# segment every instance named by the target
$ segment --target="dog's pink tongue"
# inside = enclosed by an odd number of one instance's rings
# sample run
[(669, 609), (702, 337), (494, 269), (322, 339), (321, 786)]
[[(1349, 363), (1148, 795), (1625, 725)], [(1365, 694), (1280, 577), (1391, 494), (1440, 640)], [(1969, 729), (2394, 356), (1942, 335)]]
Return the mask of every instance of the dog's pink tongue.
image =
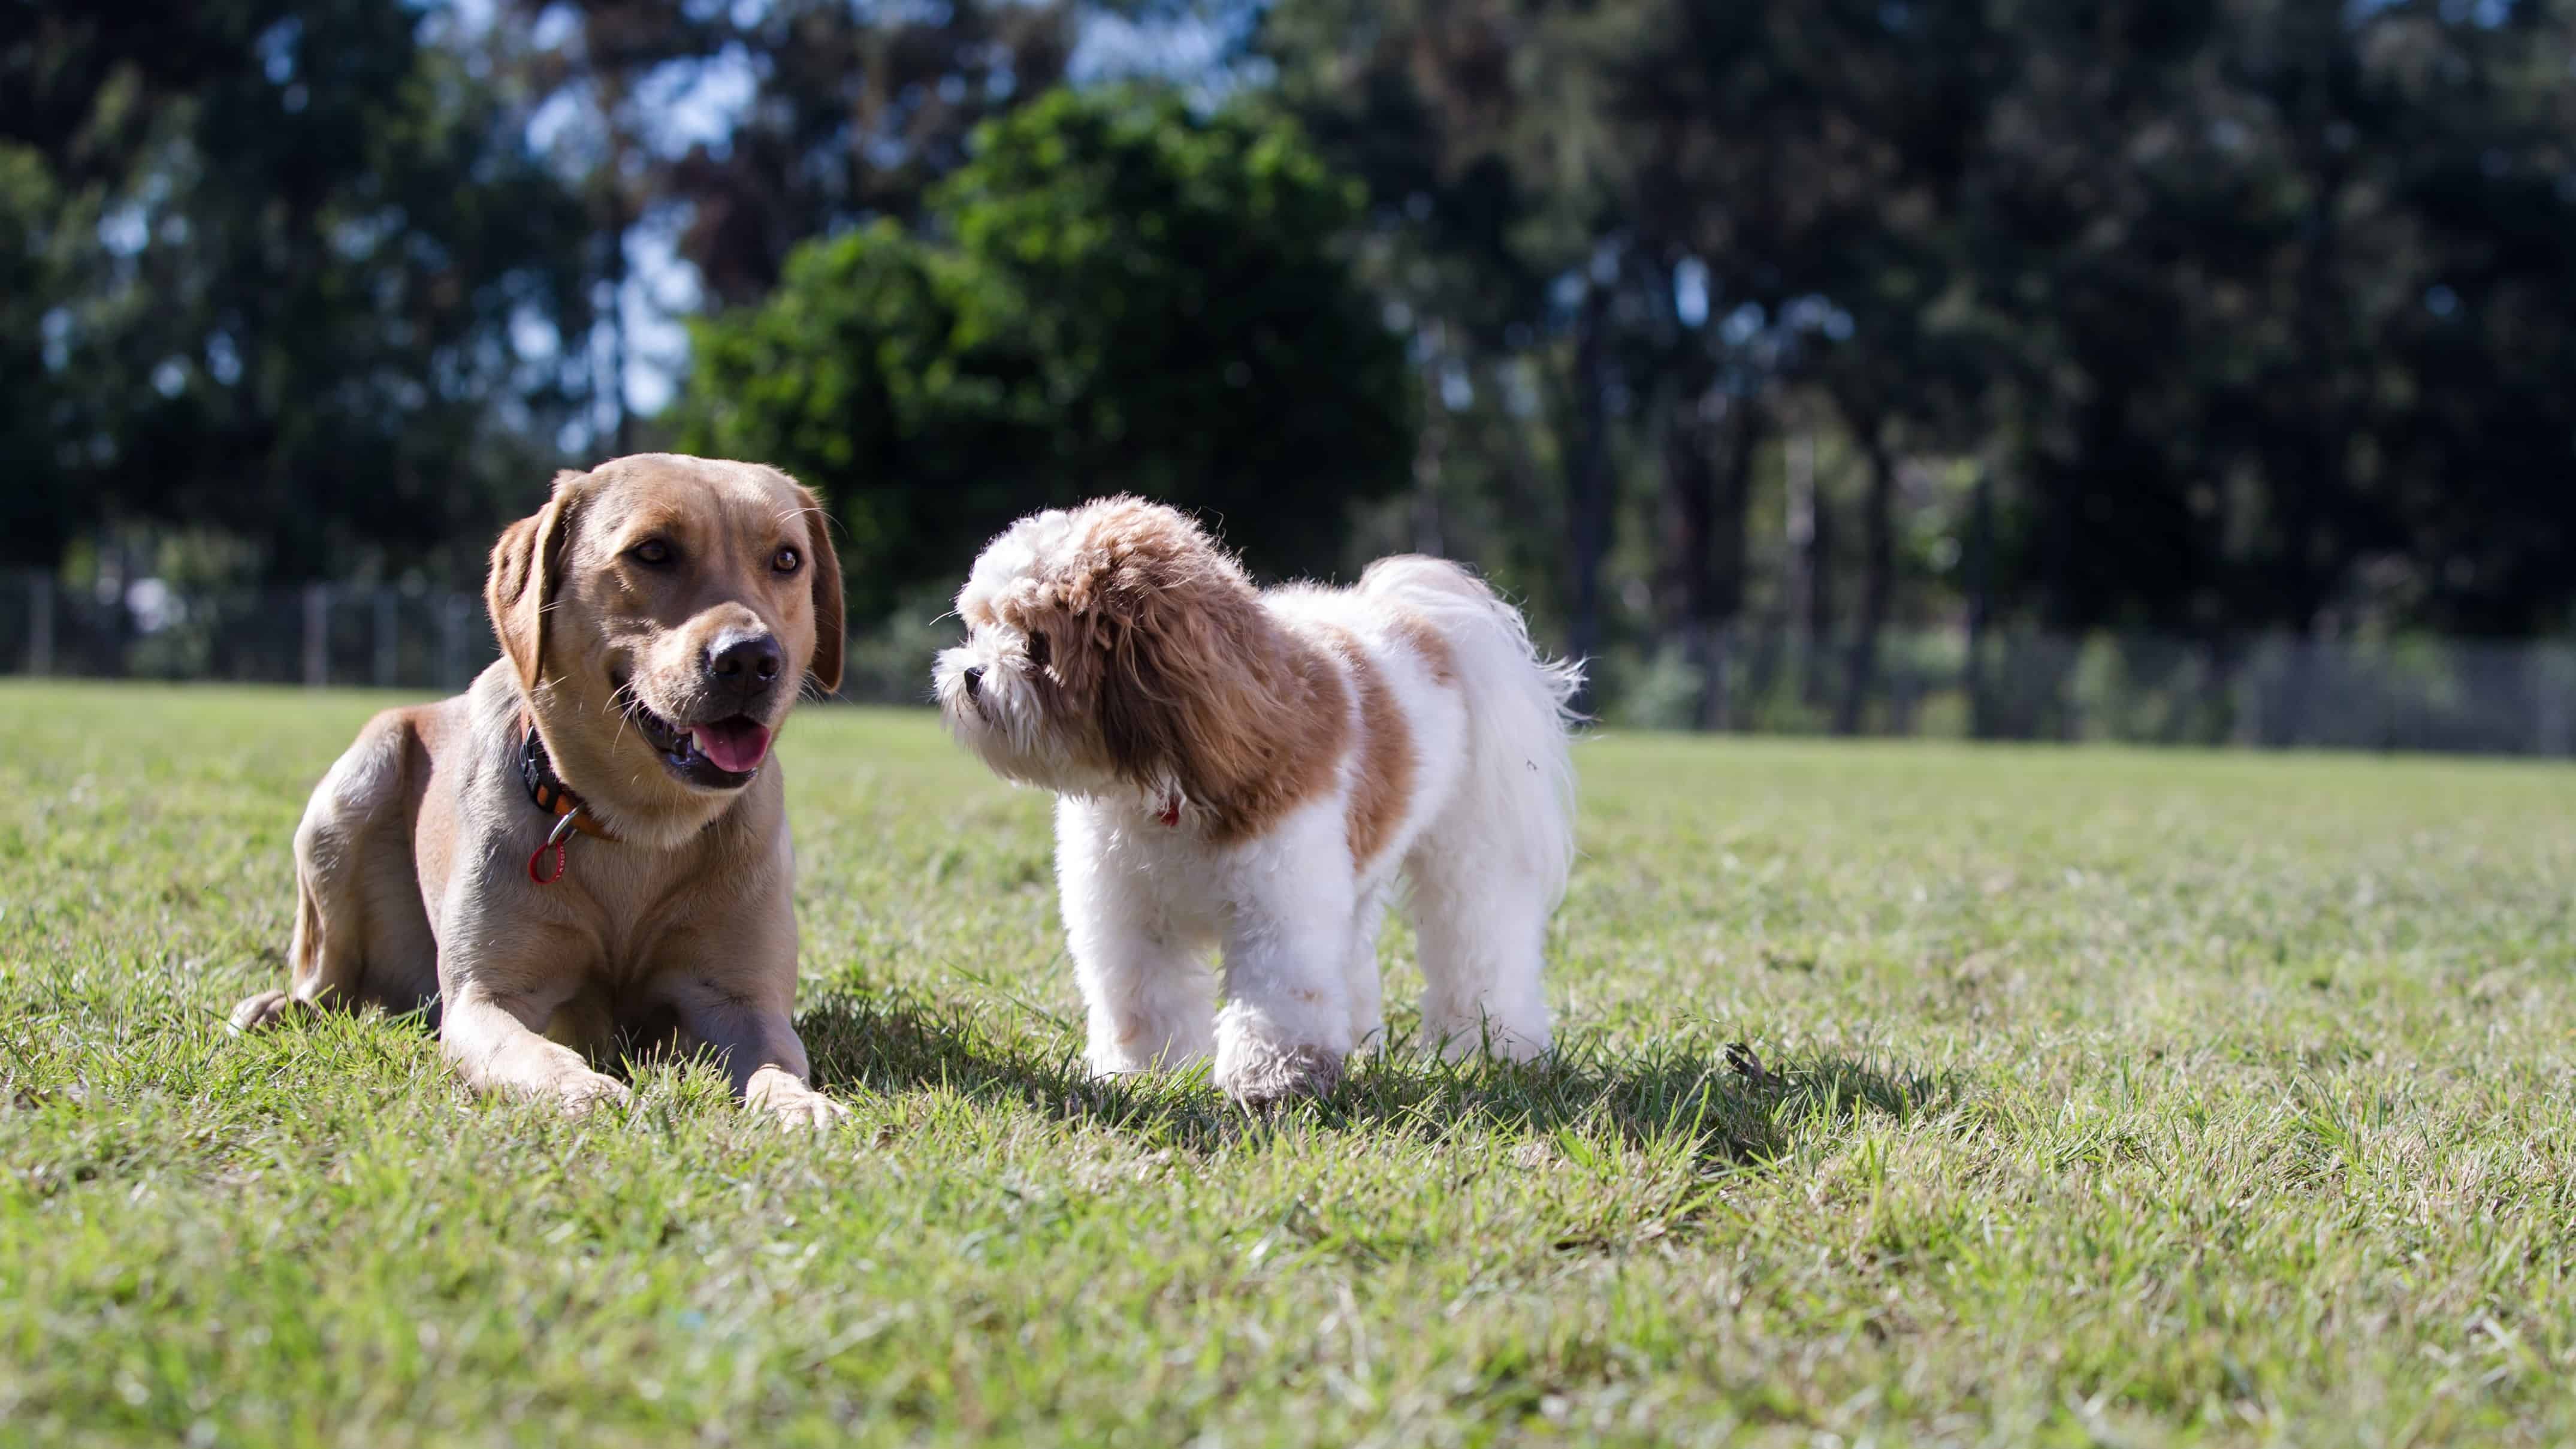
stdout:
[(732, 773), (747, 773), (757, 769), (764, 762), (772, 734), (766, 727), (745, 719), (737, 719), (695, 726), (694, 733), (699, 750), (719, 768)]

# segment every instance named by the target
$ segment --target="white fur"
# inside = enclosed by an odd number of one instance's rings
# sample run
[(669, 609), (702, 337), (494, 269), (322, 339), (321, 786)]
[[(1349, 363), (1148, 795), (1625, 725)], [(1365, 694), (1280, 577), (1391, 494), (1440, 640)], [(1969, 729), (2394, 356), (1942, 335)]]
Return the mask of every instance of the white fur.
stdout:
[[(1171, 798), (1161, 783), (1122, 780), (1090, 760), (1074, 722), (1048, 720), (1029, 679), (1028, 644), (989, 607), (1041, 567), (1066, 535), (1063, 514), (1042, 514), (1013, 527), (980, 558), (959, 603), (974, 632), (938, 660), (937, 691), (954, 732), (1005, 777), (1055, 791), (1061, 905), (1088, 1017), (1088, 1063), (1106, 1075), (1213, 1060), (1217, 1084), (1241, 1097), (1286, 1065), (1322, 1052), (1335, 1063), (1383, 1034), (1376, 935), (1387, 902), (1400, 898), (1418, 933), (1427, 988), (1421, 1011), (1426, 1042), (1452, 1058), (1490, 1050), (1516, 1060), (1545, 1053), (1552, 1037), (1541, 979), (1544, 927), (1564, 890), (1572, 852), (1568, 705), (1581, 667), (1542, 659), (1518, 613), (1457, 565), (1426, 558), (1386, 559), (1353, 589), (1291, 586), (1261, 596), (1272, 618), (1295, 633), (1320, 640), (1330, 627), (1356, 639), (1390, 690), (1408, 732), (1414, 768), (1400, 822), (1372, 859), (1353, 859), (1346, 822), (1365, 747), (1357, 684), (1346, 690), (1350, 737), (1334, 781), (1250, 839), (1219, 847), (1185, 813), (1177, 827), (1160, 818)], [(1402, 635), (1407, 618), (1427, 623), (1448, 645), (1449, 680)], [(1223, 1008), (1208, 958), (1211, 946), (1224, 954)], [(962, 676), (980, 665), (980, 701), (968, 699)]]

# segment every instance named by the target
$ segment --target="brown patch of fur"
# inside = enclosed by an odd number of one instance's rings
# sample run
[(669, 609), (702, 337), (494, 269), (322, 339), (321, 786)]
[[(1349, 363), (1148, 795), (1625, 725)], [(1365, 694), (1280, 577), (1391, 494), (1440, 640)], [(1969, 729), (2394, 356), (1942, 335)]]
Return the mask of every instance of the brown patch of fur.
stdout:
[(487, 607), (497, 639), (519, 675), (523, 689), (533, 690), (544, 675), (545, 610), (563, 576), (566, 551), (575, 529), (574, 518), (582, 494), (578, 486), (588, 475), (566, 469), (556, 475), (549, 503), (536, 514), (508, 526), (491, 553), (486, 592)]
[(1454, 684), (1457, 678), (1454, 655), (1448, 641), (1430, 622), (1419, 615), (1407, 613), (1396, 616), (1393, 625), (1394, 634), (1421, 658), (1434, 682), (1445, 687)]
[(1366, 864), (1383, 850), (1401, 822), (1409, 802), (1415, 762), (1409, 728), (1380, 667), (1357, 638), (1337, 628), (1328, 633), (1346, 664), (1359, 696), (1361, 734), (1357, 764), (1347, 807), (1347, 842), (1355, 863)]
[(843, 574), (831, 536), (831, 517), (814, 491), (788, 481), (803, 505), (808, 535), (807, 555), (813, 611), (814, 641), (806, 669), (822, 693), (828, 695), (838, 691), (843, 677), (846, 636)]
[(1295, 806), (1329, 787), (1349, 734), (1349, 698), (1340, 672), (1326, 653), (1279, 626), (1237, 564), (1186, 515), (1132, 498), (1116, 498), (1078, 509), (1067, 556), (1031, 597), (1009, 601), (1015, 624), (1049, 632), (1052, 660), (1045, 674), (1069, 706), (1096, 720), (1105, 760), (1121, 777), (1150, 790), (1174, 785), (1217, 843), (1230, 844), (1263, 833)]
[[(1092, 608), (1075, 609), (1064, 602), (1059, 591), (1047, 587), (1029, 596), (1004, 600), (993, 611), (998, 621), (1020, 632), (1034, 652), (1036, 638), (1047, 639), (1048, 664), (1027, 671), (1033, 687), (1046, 698), (1045, 714), (1052, 720), (1094, 721), (1100, 713), (1099, 694), (1109, 664), (1101, 614)], [(1098, 730), (1071, 730), (1063, 734), (1068, 753), (1090, 768), (1115, 773), (1120, 767)]]

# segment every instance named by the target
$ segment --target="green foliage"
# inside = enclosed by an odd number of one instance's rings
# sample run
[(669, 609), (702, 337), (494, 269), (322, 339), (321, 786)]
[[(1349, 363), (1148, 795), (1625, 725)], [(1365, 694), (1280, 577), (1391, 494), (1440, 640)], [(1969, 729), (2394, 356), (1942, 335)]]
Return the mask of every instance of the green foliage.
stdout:
[(298, 579), (434, 560), (443, 549), (474, 559), (491, 526), (541, 482), (555, 456), (552, 435), (581, 385), (554, 347), (523, 355), (513, 326), (577, 338), (588, 319), (579, 271), (585, 229), (576, 198), (528, 154), (521, 116), (465, 53), (427, 41), (421, 12), (381, 0), (248, 0), (213, 6), (71, 6), (0, 60), (0, 268), (38, 266), (0, 295), (9, 341), (0, 344), (0, 445), (33, 465), (14, 482), (7, 550), (34, 563), (58, 562), (70, 535), (131, 524), (220, 529), (258, 542), (267, 572)]
[[(828, 484), (853, 533), (863, 614), (946, 583), (984, 533), (1031, 504), (1131, 486), (1217, 514), (1265, 571), (1319, 570), (1397, 548), (1467, 557), (1529, 604), (1542, 632), (1662, 679), (1658, 712), (1718, 720), (1725, 631), (1841, 635), (1839, 681), (1800, 700), (1857, 729), (1883, 634), (1908, 628), (2145, 633), (2226, 648), (2250, 634), (2532, 634), (2576, 624), (2576, 388), (2576, 194), (2565, 141), (2576, 110), (2576, 3), (2127, 0), (2080, 8), (2004, 0), (1271, 0), (637, 3), (90, 0), (12, 10), (0, 36), (0, 469), (0, 560), (134, 559), (172, 532), (221, 540), (281, 579), (428, 565), (458, 582), (559, 456), (669, 440), (781, 461)], [(606, 379), (663, 360), (601, 300), (664, 290), (648, 241), (692, 262), (708, 318), (682, 413), (630, 420)], [(1100, 11), (1219, 44), (1213, 66), (1174, 77), (1230, 100), (1208, 115), (1163, 94), (1057, 83)]]
[[(799, 853), (800, 1027), (849, 1130), (790, 1141), (736, 1109), (704, 1066), (638, 1064), (632, 1112), (578, 1123), (466, 1093), (417, 1025), (373, 1017), (232, 1040), (221, 1011), (280, 977), (293, 906), (289, 843), (306, 791), (383, 694), (0, 686), (15, 731), (0, 779), (0, 1436), (13, 1444), (1696, 1444), (2551, 1445), (2574, 1436), (2576, 943), (2565, 926), (2576, 859), (2576, 776), (2561, 766), (1605, 737), (1582, 748), (1581, 858), (1549, 952), (1565, 1059), (1539, 1070), (1369, 1060), (1332, 1099), (1256, 1122), (1195, 1081), (1096, 1084), (1078, 1071), (1080, 1006), (1051, 897), (1047, 800), (1002, 786), (919, 713), (801, 712), (781, 744)], [(1383, 943), (1399, 1032), (1421, 987), (1403, 931)]]
[[(1608, 571), (1606, 634), (1648, 654), (1722, 622), (1874, 631), (1906, 616), (2198, 636), (2424, 628), (2489, 635), (2550, 631), (2575, 621), (2576, 492), (2557, 483), (2576, 459), (2576, 201), (2563, 138), (2576, 105), (2576, 6), (2316, 0), (2039, 6), (1999, 0), (1711, 5), (1683, 1), (1283, 0), (1263, 8), (1255, 46), (1334, 161), (1367, 180), (1388, 251), (1429, 253), (1487, 285), (1444, 296), (1413, 266), (1388, 278), (1465, 373), (1531, 366), (1550, 379), (1545, 410), (1446, 419), (1460, 483), (1481, 487), (1492, 457), (1563, 459), (1568, 516), (1615, 488), (1629, 546), (1525, 509), (1540, 537), (1575, 536), (1563, 572)], [(1944, 519), (1964, 572), (1941, 579), (1900, 557), (1901, 511), (1944, 512), (1894, 485), (1905, 464), (1965, 458), (1993, 485)], [(1852, 468), (1789, 488), (1778, 455), (1826, 433), (1850, 440)], [(1686, 273), (1708, 304), (1698, 317), (1674, 304)], [(1535, 273), (1557, 296), (1513, 285)]]
[(1240, 107), (1202, 116), (1169, 95), (1065, 92), (1048, 96), (979, 130), (973, 159), (933, 193), (934, 236), (920, 238), (886, 222), (800, 249), (768, 301), (698, 325), (683, 446), (778, 463), (824, 491), (847, 526), (855, 607), (881, 614), (906, 586), (954, 579), (984, 539), (1022, 511), (1126, 489), (1202, 511), (1266, 570), (1327, 570), (1339, 562), (1348, 502), (1399, 487), (1411, 456), (1410, 394), (1400, 341), (1387, 331), (1340, 249), (1360, 202), (1355, 185), (1331, 174), (1293, 128)]
[[(1079, 6), (1066, 0), (945, 0), (935, 5), (862, 5), (843, 0), (773, 0), (719, 9), (660, 0), (655, 4), (584, 8), (588, 56), (625, 57), (617, 83), (630, 86), (658, 61), (738, 54), (760, 57), (755, 97), (720, 144), (701, 143), (647, 171), (648, 201), (684, 203), (690, 218), (677, 240), (711, 300), (726, 307), (755, 304), (780, 282), (787, 256), (801, 243), (883, 217), (918, 222), (933, 184), (965, 161), (969, 136), (981, 122), (1046, 94), (1059, 82), (1078, 35)], [(512, 0), (533, 19), (556, 11), (550, 0)], [(654, 45), (657, 25), (682, 32)]]
[(0, 475), (17, 481), (0, 490), (0, 561), (53, 563), (73, 529), (77, 502), (70, 490), (52, 484), (61, 394), (46, 360), (46, 313), (68, 289), (69, 257), (63, 234), (88, 219), (67, 206), (43, 157), (31, 148), (0, 141)]

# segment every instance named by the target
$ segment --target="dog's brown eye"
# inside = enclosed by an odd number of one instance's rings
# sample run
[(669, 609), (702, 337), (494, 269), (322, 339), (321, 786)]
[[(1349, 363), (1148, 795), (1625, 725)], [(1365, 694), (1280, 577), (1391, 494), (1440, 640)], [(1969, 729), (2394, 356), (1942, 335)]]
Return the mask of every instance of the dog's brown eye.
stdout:
[(630, 555), (638, 562), (648, 566), (658, 567), (669, 563), (673, 556), (670, 546), (662, 540), (652, 539), (640, 544), (630, 551)]
[(1043, 668), (1050, 664), (1051, 652), (1048, 636), (1042, 632), (1032, 632), (1027, 639), (1027, 657), (1032, 667)]
[(801, 566), (801, 555), (793, 546), (781, 546), (773, 556), (772, 565), (774, 571), (783, 574), (792, 574)]

